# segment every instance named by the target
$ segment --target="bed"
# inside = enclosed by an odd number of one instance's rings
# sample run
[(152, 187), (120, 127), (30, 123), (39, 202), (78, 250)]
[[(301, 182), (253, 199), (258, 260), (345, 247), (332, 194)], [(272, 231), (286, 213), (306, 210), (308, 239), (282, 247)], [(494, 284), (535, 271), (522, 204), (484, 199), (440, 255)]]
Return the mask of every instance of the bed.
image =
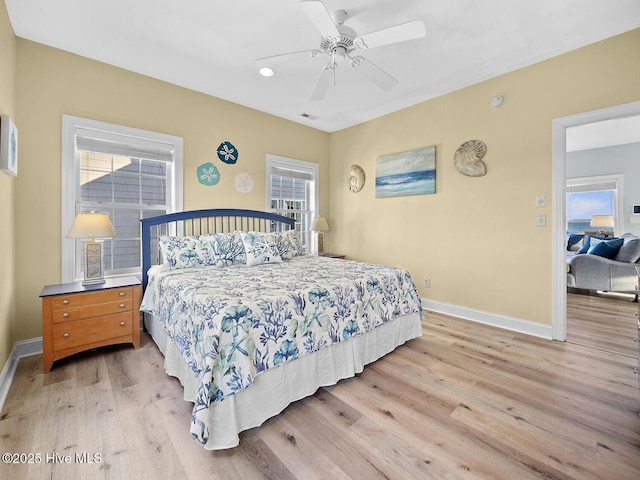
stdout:
[(142, 269), (144, 326), (163, 354), (165, 371), (179, 379), (184, 388), (184, 399), (194, 403), (190, 433), (205, 449), (218, 450), (238, 446), (240, 432), (260, 425), (286, 408), (290, 403), (315, 393), (317, 389), (354, 376), (370, 364), (408, 341), (421, 335), (422, 308), (418, 294), (409, 273), (401, 269), (306, 254), (300, 244), (292, 219), (271, 213), (249, 210), (215, 209), (175, 213), (142, 220)]

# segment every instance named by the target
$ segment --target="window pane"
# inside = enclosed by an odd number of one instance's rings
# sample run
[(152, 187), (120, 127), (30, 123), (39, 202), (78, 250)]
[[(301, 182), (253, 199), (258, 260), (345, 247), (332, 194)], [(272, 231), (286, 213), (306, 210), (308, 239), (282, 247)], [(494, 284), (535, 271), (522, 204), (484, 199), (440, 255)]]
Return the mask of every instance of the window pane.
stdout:
[[(108, 213), (117, 235), (114, 239), (105, 240), (103, 245), (105, 274), (115, 274), (126, 269), (137, 268), (141, 265), (140, 250), (140, 216), (157, 216), (167, 212), (167, 163), (158, 161), (153, 161), (89, 152), (80, 152), (80, 164), (81, 198), (76, 210), (86, 212), (92, 209)], [(82, 254), (82, 242), (78, 240), (76, 250), (80, 259)], [(150, 205), (157, 208), (143, 210), (143, 206)]]
[(135, 268), (141, 266), (140, 251), (140, 240), (119, 240), (117, 237), (113, 239), (113, 256), (114, 254), (113, 266), (114, 270), (129, 268)]
[(143, 204), (164, 204), (166, 197), (166, 177), (146, 176), (141, 176), (141, 195)]
[(118, 238), (140, 238), (140, 224), (139, 220), (140, 214), (139, 210), (123, 209), (116, 209), (112, 218), (112, 222)]
[(310, 195), (311, 181), (303, 179), (289, 177), (281, 175), (271, 175), (271, 208), (274, 212), (295, 220), (294, 230), (299, 232), (303, 246), (308, 249), (309, 245), (309, 240), (308, 223), (310, 219), (309, 201)]
[[(596, 190), (592, 191), (571, 192), (566, 194), (567, 222), (567, 231), (570, 233), (583, 233), (587, 231), (599, 229), (590, 225), (592, 215), (611, 215), (615, 217), (615, 190)], [(612, 231), (612, 228), (607, 228), (606, 231)]]

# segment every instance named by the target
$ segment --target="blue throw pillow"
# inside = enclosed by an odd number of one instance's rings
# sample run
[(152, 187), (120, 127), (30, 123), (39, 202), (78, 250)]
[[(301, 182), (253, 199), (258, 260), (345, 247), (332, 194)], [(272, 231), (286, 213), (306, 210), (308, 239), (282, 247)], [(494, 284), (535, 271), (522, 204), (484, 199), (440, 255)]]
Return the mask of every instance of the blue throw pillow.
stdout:
[(583, 246), (578, 250), (577, 254), (584, 254), (588, 253), (590, 249), (599, 243), (608, 239), (605, 237), (593, 236), (587, 235), (585, 237)]
[(568, 234), (567, 237), (567, 247), (566, 245), (567, 250), (570, 250), (573, 245), (575, 245), (581, 241), (585, 236), (584, 234)]
[(593, 246), (589, 249), (588, 254), (596, 255), (611, 259), (615, 258), (620, 248), (623, 244), (625, 240), (621, 239), (607, 240), (609, 241), (602, 241)]

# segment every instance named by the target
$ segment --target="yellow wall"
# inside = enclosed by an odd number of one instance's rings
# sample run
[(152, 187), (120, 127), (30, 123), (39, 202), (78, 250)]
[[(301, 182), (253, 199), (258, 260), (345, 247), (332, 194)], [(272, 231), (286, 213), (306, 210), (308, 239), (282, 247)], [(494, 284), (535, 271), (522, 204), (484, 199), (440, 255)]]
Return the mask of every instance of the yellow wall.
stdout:
[[(61, 123), (62, 113), (180, 136), (184, 138), (184, 209), (227, 207), (265, 209), (265, 158), (268, 153), (320, 163), (321, 211), (328, 211), (328, 134), (228, 102), (25, 40), (19, 39), (17, 43), (17, 102), (20, 121), (20, 184), (16, 191), (18, 248), (16, 264), (24, 266), (16, 272), (17, 310), (20, 319), (14, 341), (41, 336), (41, 309), (38, 296), (43, 286), (61, 282), (61, 238), (65, 232), (61, 232)], [(221, 171), (221, 182), (213, 187), (202, 186), (197, 180), (196, 168), (205, 162), (213, 162)], [(231, 141), (239, 150), (239, 160), (235, 166), (223, 165), (216, 157), (216, 148), (222, 141)], [(247, 195), (235, 191), (234, 178), (240, 172), (248, 172), (255, 180), (255, 189)]]
[[(551, 324), (551, 139), (552, 119), (578, 113), (640, 100), (640, 29), (631, 32), (481, 83), (331, 135), (330, 239), (333, 250), (345, 253), (352, 258), (402, 266), (411, 272), (423, 298), (489, 313), (546, 324)], [(429, 145), (436, 145), (437, 193), (432, 195), (375, 199), (376, 158), (381, 155), (408, 150)], [(487, 176), (471, 178), (458, 173), (453, 163), (454, 153), (461, 144), (469, 139), (481, 139), (487, 146)], [(352, 164), (363, 166), (367, 176), (365, 187), (358, 195), (347, 191), (346, 182)], [(495, 95), (502, 95), (507, 99), (500, 109), (491, 109), (488, 101)], [(536, 214), (547, 214), (547, 227), (535, 227)], [(535, 208), (535, 196), (546, 195), (547, 208)], [(422, 287), (425, 278), (431, 278), (431, 288)]]
[[(0, 372), (4, 366), (9, 356), (14, 343), (13, 326), (15, 319), (15, 285), (14, 281), (15, 267), (14, 258), (16, 253), (15, 240), (15, 209), (14, 204), (16, 179), (0, 171), (0, 310)], [(15, 84), (16, 38), (13, 33), (4, 2), (0, 2), (0, 114), (11, 116), (18, 126), (19, 122), (15, 115)]]

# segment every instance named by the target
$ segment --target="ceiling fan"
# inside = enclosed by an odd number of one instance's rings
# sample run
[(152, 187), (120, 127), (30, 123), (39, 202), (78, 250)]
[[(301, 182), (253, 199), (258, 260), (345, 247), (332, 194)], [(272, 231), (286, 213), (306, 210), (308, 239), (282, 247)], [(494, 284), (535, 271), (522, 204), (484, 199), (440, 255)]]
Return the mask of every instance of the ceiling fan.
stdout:
[(284, 60), (296, 55), (305, 54), (314, 57), (324, 54), (330, 58), (329, 63), (321, 70), (310, 100), (317, 101), (322, 100), (326, 94), (332, 81), (335, 85), (335, 74), (337, 66), (346, 60), (352, 68), (359, 72), (384, 91), (392, 90), (398, 83), (396, 79), (372, 62), (357, 54), (357, 50), (364, 50), (423, 37), (426, 33), (423, 22), (419, 20), (412, 21), (376, 31), (360, 36), (351, 28), (343, 24), (348, 17), (346, 10), (336, 10), (332, 16), (327, 10), (323, 2), (316, 0), (305, 0), (299, 2), (300, 7), (313, 23), (322, 36), (319, 49), (298, 51), (265, 57), (257, 59), (258, 65), (265, 67), (277, 61)]

